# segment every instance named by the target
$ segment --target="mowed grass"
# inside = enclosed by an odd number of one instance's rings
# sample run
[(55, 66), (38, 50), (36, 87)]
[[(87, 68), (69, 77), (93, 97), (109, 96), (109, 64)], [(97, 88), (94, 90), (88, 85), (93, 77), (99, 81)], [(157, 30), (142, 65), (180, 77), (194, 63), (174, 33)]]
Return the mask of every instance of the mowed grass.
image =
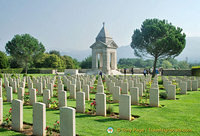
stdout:
[(3, 136), (26, 136), (22, 134), (17, 132), (8, 130), (3, 128), (0, 128), (0, 135)]
[[(193, 135), (200, 136), (200, 91), (189, 91), (187, 95), (177, 95), (178, 100), (168, 100), (160, 99), (160, 104), (165, 106), (161, 108), (152, 107), (136, 106), (132, 105), (131, 108), (132, 115), (136, 115), (141, 116), (132, 121), (123, 120), (115, 119), (109, 117), (95, 116), (84, 114), (76, 113), (76, 134), (81, 136), (86, 135), (92, 135), (90, 136), (97, 135), (118, 135), (122, 136), (133, 135), (139, 136), (144, 135), (153, 136), (158, 135), (162, 136), (167, 135), (175, 136), (173, 135), (182, 136), (182, 135), (189, 136)], [(47, 126), (53, 127), (53, 125), (56, 120), (60, 120), (59, 115), (59, 110), (55, 110), (47, 109), (46, 112), (46, 120)], [(24, 106), (24, 122), (32, 123), (32, 106)], [(4, 116), (6, 115), (11, 107), (11, 103), (4, 102)], [(70, 107), (76, 107), (76, 100), (68, 99), (66, 104)], [(114, 104), (110, 104), (114, 107), (114, 112), (119, 112), (119, 103)], [(0, 133), (0, 135), (12, 135), (13, 131), (5, 131)], [(108, 127), (112, 127), (114, 130), (113, 134), (108, 134), (106, 131)], [(86, 101), (86, 108), (88, 108), (91, 101)], [(38, 101), (42, 101), (42, 96), (37, 96)], [(90, 97), (95, 99), (95, 94), (91, 94)], [(173, 131), (190, 131), (188, 132), (171, 132)], [(12, 96), (16, 99), (17, 97), (17, 93)], [(69, 96), (69, 91), (67, 91), (67, 96)], [(164, 130), (169, 132), (161, 132)], [(57, 100), (57, 97), (52, 99)], [(5, 96), (5, 91), (3, 88), (4, 94)], [(156, 130), (156, 128), (157, 132), (152, 132)], [(8, 134), (5, 133), (8, 132)]]

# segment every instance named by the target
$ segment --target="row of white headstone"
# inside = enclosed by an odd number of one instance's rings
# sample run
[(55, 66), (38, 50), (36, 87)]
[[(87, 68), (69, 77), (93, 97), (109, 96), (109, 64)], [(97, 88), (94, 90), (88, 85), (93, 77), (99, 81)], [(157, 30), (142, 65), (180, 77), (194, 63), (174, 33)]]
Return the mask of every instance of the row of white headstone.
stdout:
[[(75, 109), (70, 107), (61, 107), (60, 110), (60, 135), (63, 136), (65, 135), (70, 136), (75, 136)], [(33, 104), (33, 135), (45, 136), (46, 134), (46, 105), (43, 103), (37, 102)], [(12, 130), (18, 131), (22, 131), (23, 129), (23, 101), (16, 99), (12, 101), (12, 107), (11, 118), (12, 122), (11, 124)], [(1, 96), (0, 99), (0, 126), (3, 122), (3, 100)]]

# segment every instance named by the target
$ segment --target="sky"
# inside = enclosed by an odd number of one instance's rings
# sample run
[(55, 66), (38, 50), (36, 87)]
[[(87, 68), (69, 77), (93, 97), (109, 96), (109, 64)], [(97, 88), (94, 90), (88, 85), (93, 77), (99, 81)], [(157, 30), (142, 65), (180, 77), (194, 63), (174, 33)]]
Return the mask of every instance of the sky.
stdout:
[(131, 42), (131, 37), (135, 29), (139, 28), (144, 20), (151, 18), (166, 19), (174, 25), (182, 28), (184, 33), (186, 33), (187, 37), (200, 37), (200, 0), (0, 0), (0, 50), (5, 52), (5, 44), (9, 41), (17, 34), (23, 34), (27, 33), (38, 39), (45, 47), (47, 51), (52, 50), (57, 50), (62, 52), (66, 52), (76, 50), (87, 50), (95, 41), (95, 39), (102, 27), (102, 23), (105, 22), (105, 27), (109, 34), (118, 45), (119, 46), (129, 45)]

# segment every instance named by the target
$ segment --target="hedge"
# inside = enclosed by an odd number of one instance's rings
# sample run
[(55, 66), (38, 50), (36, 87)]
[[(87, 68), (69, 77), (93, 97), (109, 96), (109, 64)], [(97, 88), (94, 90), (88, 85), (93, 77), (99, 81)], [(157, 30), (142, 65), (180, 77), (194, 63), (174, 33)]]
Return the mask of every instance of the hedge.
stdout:
[(193, 66), (192, 69), (192, 75), (195, 76), (200, 76), (200, 66)]
[(7, 69), (0, 69), (0, 73), (22, 73), (23, 69), (24, 68), (11, 68)]
[[(56, 70), (55, 68), (29, 68), (27, 72), (29, 74), (37, 74), (43, 72), (41, 73), (46, 73), (44, 71)], [(11, 68), (7, 69), (0, 69), (0, 73), (25, 73), (25, 69), (21, 68)], [(64, 72), (65, 69), (58, 69), (57, 68), (57, 72)]]

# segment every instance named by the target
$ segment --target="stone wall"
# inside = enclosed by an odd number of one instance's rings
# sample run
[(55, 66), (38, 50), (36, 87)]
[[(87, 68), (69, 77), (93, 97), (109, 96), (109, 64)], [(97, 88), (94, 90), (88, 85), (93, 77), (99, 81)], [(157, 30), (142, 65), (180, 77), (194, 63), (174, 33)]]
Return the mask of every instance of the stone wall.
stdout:
[(167, 76), (192, 76), (192, 71), (190, 70), (163, 70), (162, 73), (162, 75)]
[[(134, 74), (143, 74), (144, 68), (134, 68)], [(127, 74), (131, 74), (131, 68), (127, 68), (126, 71)], [(124, 73), (124, 69), (120, 69), (119, 71), (123, 73)]]
[(90, 70), (92, 69), (78, 69), (78, 73), (86, 73)]
[(57, 70), (40, 70), (40, 74), (55, 74), (56, 72), (55, 71)]
[(68, 74), (73, 75), (77, 75), (78, 73), (78, 69), (65, 69), (64, 74), (67, 75)]

